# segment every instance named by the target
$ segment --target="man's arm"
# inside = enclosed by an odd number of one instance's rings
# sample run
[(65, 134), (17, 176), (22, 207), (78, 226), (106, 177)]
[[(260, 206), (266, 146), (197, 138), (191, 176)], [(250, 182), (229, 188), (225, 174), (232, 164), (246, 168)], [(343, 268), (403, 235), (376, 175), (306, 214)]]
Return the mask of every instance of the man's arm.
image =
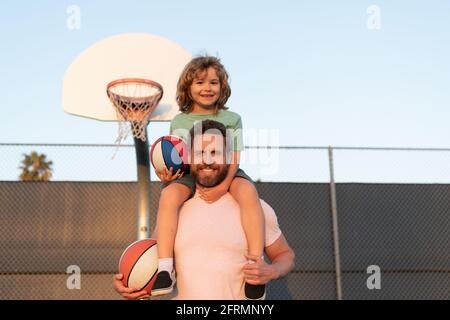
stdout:
[(294, 263), (295, 255), (293, 251), (289, 246), (284, 236), (281, 234), (279, 238), (271, 245), (265, 248), (266, 255), (271, 259), (271, 264), (266, 263), (263, 259), (255, 259), (255, 257), (247, 256), (247, 257), (255, 262), (252, 264), (248, 264), (244, 266), (244, 273), (245, 281), (251, 284), (265, 284), (270, 281), (284, 276), (290, 272), (294, 267)]
[(272, 267), (276, 269), (277, 273), (277, 278), (283, 277), (291, 271), (292, 271), (295, 265), (295, 254), (288, 244), (283, 234), (271, 245), (265, 248), (265, 251), (267, 255), (272, 262)]

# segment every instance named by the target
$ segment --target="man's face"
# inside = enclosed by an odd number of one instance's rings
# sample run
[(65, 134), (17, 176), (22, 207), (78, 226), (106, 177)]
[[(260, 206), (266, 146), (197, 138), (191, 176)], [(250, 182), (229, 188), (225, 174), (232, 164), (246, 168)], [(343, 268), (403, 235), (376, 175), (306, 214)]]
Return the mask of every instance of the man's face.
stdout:
[(204, 187), (213, 187), (221, 183), (225, 178), (228, 172), (228, 166), (226, 163), (226, 150), (223, 136), (220, 134), (214, 134), (206, 133), (204, 134), (198, 134), (194, 136), (193, 147), (191, 154), (191, 163), (190, 167), (191, 173), (194, 178), (196, 183)]

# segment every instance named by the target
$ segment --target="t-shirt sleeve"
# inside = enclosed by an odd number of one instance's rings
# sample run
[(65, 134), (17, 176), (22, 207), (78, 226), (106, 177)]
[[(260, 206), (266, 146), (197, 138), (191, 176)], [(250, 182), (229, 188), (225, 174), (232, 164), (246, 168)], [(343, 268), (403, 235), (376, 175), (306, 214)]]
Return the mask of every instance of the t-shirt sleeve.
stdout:
[(170, 129), (169, 134), (172, 135), (174, 130), (174, 122), (175, 118), (171, 120), (170, 125)]
[(277, 217), (272, 207), (265, 202), (264, 200), (260, 199), (261, 205), (264, 212), (265, 220), (265, 247), (267, 247), (271, 245), (280, 237), (282, 233), (278, 223)]
[(242, 121), (240, 116), (238, 116), (236, 121), (232, 129), (233, 152), (234, 151), (241, 151), (244, 149), (243, 144), (243, 142)]
[(190, 125), (188, 125), (188, 121), (182, 116), (178, 115), (174, 117), (170, 123), (170, 135), (174, 135), (179, 137), (183, 139), (186, 143), (189, 143), (189, 137), (190, 139), (189, 132), (190, 128), (186, 128)]

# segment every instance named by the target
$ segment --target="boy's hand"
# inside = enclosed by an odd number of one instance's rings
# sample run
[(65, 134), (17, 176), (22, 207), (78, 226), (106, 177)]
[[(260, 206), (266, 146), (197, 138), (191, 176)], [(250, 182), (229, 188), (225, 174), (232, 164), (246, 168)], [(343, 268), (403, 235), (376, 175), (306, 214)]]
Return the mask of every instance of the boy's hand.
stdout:
[(216, 186), (211, 188), (198, 188), (198, 190), (200, 194), (201, 199), (202, 199), (209, 203), (213, 203), (219, 199), (229, 191), (220, 185)]
[(156, 173), (159, 178), (162, 182), (170, 182), (177, 179), (182, 177), (184, 174), (184, 172), (180, 174), (180, 168), (174, 175), (173, 172), (173, 167), (171, 167), (169, 171), (167, 168), (164, 168), (163, 172), (156, 171)]
[(123, 276), (122, 274), (115, 274), (113, 278), (114, 287), (117, 292), (122, 295), (122, 297), (129, 300), (147, 299), (151, 296), (144, 290), (140, 291), (137, 291), (137, 289), (125, 287), (122, 282)]

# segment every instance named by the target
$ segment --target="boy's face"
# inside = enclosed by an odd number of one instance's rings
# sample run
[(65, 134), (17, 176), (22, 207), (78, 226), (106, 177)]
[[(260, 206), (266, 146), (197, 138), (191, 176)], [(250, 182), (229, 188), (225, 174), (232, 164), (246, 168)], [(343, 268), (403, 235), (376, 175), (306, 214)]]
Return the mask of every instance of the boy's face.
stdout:
[(210, 109), (215, 107), (215, 104), (219, 98), (220, 94), (220, 80), (215, 69), (213, 67), (209, 67), (207, 70), (197, 73), (190, 87), (191, 96), (194, 102), (194, 107), (199, 107), (203, 109)]

